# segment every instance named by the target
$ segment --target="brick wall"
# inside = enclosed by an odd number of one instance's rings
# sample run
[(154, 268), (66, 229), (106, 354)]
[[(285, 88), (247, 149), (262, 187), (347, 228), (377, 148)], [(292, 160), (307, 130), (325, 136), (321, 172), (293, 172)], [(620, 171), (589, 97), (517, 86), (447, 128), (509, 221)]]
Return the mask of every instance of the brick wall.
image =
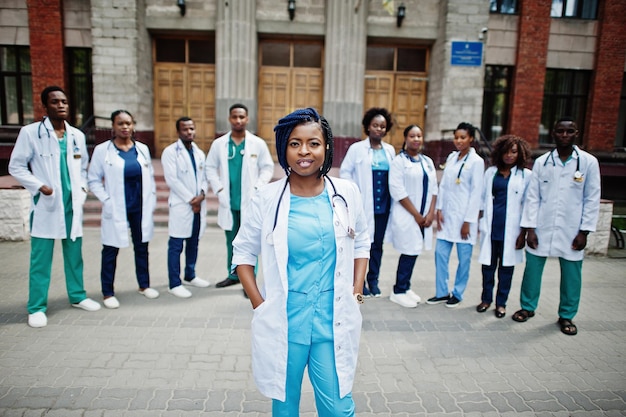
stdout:
[(520, 5), (519, 30), (516, 63), (511, 101), (510, 121), (508, 131), (527, 139), (533, 148), (538, 146), (538, 127), (541, 122), (541, 116), (548, 46), (551, 20), (550, 16), (551, 0), (538, 0), (534, 1), (522, 1)]
[(600, 3), (600, 8), (598, 12), (599, 32), (597, 40), (595, 69), (591, 87), (591, 92), (586, 121), (587, 131), (584, 136), (585, 140), (584, 145), (591, 150), (612, 151), (614, 146), (620, 102), (620, 95), (624, 73), (623, 64), (626, 58), (626, 31), (624, 27), (623, 17), (626, 13), (626, 0), (607, 0)]
[(38, 29), (29, 31), (30, 45), (33, 97), (35, 113), (35, 119), (40, 119), (45, 113), (38, 98), (40, 93), (46, 86), (55, 85), (65, 88), (66, 84), (65, 75), (64, 42), (62, 0), (27, 0), (29, 27)]

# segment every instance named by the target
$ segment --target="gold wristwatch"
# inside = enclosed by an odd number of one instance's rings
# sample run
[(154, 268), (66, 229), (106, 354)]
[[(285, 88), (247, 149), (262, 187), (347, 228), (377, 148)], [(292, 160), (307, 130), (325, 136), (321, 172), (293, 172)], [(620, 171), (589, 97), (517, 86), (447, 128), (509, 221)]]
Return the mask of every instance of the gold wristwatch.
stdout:
[(356, 293), (354, 294), (353, 294), (355, 301), (359, 304), (363, 304), (364, 302), (364, 298), (362, 294), (360, 293)]

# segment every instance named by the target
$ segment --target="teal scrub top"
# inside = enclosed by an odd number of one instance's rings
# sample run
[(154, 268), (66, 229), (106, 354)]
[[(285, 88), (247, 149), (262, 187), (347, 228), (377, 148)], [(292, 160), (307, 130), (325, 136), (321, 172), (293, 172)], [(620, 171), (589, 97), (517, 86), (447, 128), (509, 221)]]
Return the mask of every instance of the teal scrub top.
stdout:
[(287, 310), (288, 322), (288, 338), (289, 342), (307, 345), (333, 340), (333, 320), (334, 274), (336, 259), (336, 246), (333, 222), (333, 213), (327, 192), (325, 189), (320, 195), (313, 197), (302, 197), (291, 195), (288, 222), (288, 262), (287, 266), (288, 288)]
[(237, 146), (230, 137), (228, 148), (228, 164), (230, 188), (230, 206), (231, 210), (238, 211), (241, 209), (241, 190), (242, 186), (241, 184), (243, 160), (245, 145), (245, 139)]

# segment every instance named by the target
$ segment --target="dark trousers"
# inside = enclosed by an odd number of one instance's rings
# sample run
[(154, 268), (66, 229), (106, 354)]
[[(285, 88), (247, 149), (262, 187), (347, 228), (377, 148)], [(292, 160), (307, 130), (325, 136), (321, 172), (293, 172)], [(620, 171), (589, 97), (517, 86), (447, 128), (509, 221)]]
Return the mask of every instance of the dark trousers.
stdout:
[(168, 266), (169, 288), (174, 288), (182, 284), (180, 277), (181, 264), (180, 259), (183, 249), (183, 244), (185, 244), (185, 261), (184, 280), (189, 281), (195, 278), (195, 270), (198, 254), (198, 248), (200, 225), (200, 213), (194, 213), (192, 231), (191, 237), (187, 238), (180, 238), (170, 237), (168, 243)]
[(514, 269), (514, 266), (502, 266), (503, 248), (503, 241), (496, 241), (492, 240), (491, 264), (482, 266), (483, 283), (482, 302), (490, 304), (493, 300), (493, 291), (495, 283), (495, 276), (496, 268), (498, 271), (498, 283), (496, 297), (496, 306), (506, 307), (506, 305), (511, 286)]
[(414, 266), (416, 262), (418, 255), (409, 255), (401, 254), (398, 263), (397, 271), (396, 276), (396, 283), (393, 288), (394, 294), (401, 294), (406, 293), (406, 291), (410, 289), (410, 282)]
[(378, 283), (381, 261), (383, 253), (383, 242), (389, 217), (389, 212), (374, 215), (375, 224), (374, 239), (371, 245), (369, 263), (369, 267), (366, 279), (369, 287), (370, 292), (379, 292), (378, 287)]
[[(150, 288), (150, 283), (148, 259), (149, 258), (148, 249), (148, 242), (142, 242), (142, 236), (141, 225), (142, 215), (140, 211), (136, 213), (127, 213), (127, 218), (131, 232), (132, 241), (134, 249), (135, 268), (136, 276), (139, 288)], [(114, 279), (116, 267), (117, 256), (119, 252), (119, 248), (105, 245), (103, 245), (102, 253), (101, 276), (102, 293), (104, 297), (114, 296)]]

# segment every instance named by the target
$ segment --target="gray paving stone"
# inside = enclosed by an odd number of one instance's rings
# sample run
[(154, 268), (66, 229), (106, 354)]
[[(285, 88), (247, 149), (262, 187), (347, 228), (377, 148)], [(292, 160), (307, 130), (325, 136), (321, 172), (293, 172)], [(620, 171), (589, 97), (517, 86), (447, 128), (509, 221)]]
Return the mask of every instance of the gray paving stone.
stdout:
[[(252, 315), (249, 302), (241, 296), (241, 289), (192, 289), (194, 296), (184, 302), (166, 294), (166, 232), (158, 229), (150, 246), (153, 281), (163, 296), (154, 301), (138, 296), (132, 268), (132, 250), (120, 251), (116, 291), (122, 307), (90, 313), (68, 307), (60, 258), (56, 253), (49, 302), (49, 325), (41, 330), (27, 328), (23, 309), (27, 285), (28, 243), (22, 245), (25, 251), (15, 251), (15, 243), (0, 242), (0, 259), (9, 259), (0, 274), (3, 285), (0, 304), (0, 415), (115, 417), (192, 417), (223, 416), (252, 417), (269, 415), (272, 401), (259, 394), (251, 376), (249, 326)], [(522, 268), (516, 268), (507, 319), (499, 320), (491, 314), (480, 315), (473, 310), (480, 297), (480, 266), (473, 261), (465, 301), (456, 309), (421, 304), (417, 309), (403, 309), (388, 301), (399, 254), (386, 247), (381, 278), (382, 299), (368, 300), (361, 308), (364, 318), (360, 353), (353, 394), (359, 416), (560, 417), (625, 416), (626, 347), (622, 341), (626, 326), (626, 308), (620, 301), (625, 287), (621, 278), (626, 261), (585, 259), (585, 286), (579, 315), (576, 319), (580, 332), (574, 339), (562, 336), (555, 325), (558, 298), (558, 262), (548, 259), (537, 317), (522, 325), (511, 321), (510, 314), (517, 309)], [(209, 228), (200, 246), (199, 271), (215, 283), (219, 277), (211, 276), (212, 265), (222, 264), (225, 251), (222, 231)], [(423, 297), (431, 296), (434, 287), (432, 251), (421, 255), (411, 285)], [(99, 264), (86, 264), (86, 288), (90, 296), (99, 299)], [(305, 377), (301, 408), (303, 417), (316, 415), (312, 390)], [(86, 230), (84, 252), (99, 260), (99, 230)], [(43, 391), (28, 404), (15, 404), (31, 398), (25, 394), (33, 387)], [(48, 409), (38, 407), (49, 398), (55, 401)]]

